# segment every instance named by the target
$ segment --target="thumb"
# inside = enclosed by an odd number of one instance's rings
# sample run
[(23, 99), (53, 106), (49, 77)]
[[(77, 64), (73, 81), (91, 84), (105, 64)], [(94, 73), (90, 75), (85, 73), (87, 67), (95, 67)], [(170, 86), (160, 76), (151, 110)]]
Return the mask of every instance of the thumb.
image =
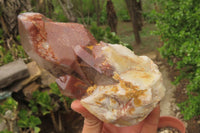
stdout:
[(85, 118), (84, 123), (83, 129), (82, 133), (101, 133), (103, 125), (103, 123), (93, 115), (86, 109), (81, 105), (80, 100), (76, 100), (72, 102), (71, 107), (73, 110), (79, 113)]

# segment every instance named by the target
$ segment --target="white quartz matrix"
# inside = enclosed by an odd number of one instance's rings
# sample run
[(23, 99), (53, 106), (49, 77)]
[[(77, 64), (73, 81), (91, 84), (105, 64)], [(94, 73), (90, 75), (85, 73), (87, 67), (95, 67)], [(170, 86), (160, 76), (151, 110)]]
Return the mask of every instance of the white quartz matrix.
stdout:
[(151, 59), (146, 56), (138, 56), (134, 54), (134, 52), (123, 46), (115, 44), (116, 45), (107, 44), (109, 45), (102, 48), (102, 52), (106, 58), (106, 62), (107, 62), (115, 69), (113, 73), (113, 77), (118, 83), (111, 85), (104, 85), (98, 86), (96, 85), (88, 87), (87, 92), (88, 96), (82, 99), (81, 102), (84, 107), (101, 120), (107, 123), (111, 123), (117, 126), (128, 126), (136, 124), (140, 122), (145, 119), (152, 110), (156, 107), (158, 103), (163, 97), (165, 93), (165, 88), (162, 81), (162, 76), (158, 69), (157, 65), (153, 63)]

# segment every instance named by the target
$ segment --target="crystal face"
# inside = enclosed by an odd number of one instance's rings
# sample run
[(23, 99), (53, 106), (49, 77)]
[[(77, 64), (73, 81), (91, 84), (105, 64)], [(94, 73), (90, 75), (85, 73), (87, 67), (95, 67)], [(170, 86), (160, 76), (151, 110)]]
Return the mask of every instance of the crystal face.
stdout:
[(154, 64), (152, 60), (145, 56), (138, 56), (132, 51), (123, 46), (116, 44), (110, 44), (102, 42), (98, 43), (88, 30), (83, 25), (74, 23), (63, 23), (53, 22), (49, 19), (38, 13), (26, 13), (18, 15), (19, 31), (21, 38), (22, 45), (31, 58), (35, 60), (38, 64), (53, 74), (57, 79), (56, 81), (59, 86), (62, 93), (67, 96), (80, 99), (83, 106), (102, 121), (114, 124), (118, 126), (128, 126), (136, 124), (144, 119), (153, 109), (162, 98), (164, 96), (165, 90), (162, 81), (162, 76), (156, 64)]

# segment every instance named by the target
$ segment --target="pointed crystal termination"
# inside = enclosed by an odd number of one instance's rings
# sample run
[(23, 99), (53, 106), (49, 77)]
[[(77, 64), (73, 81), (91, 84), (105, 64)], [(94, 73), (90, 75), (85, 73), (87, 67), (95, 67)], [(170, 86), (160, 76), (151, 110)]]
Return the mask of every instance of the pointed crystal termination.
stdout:
[(74, 71), (80, 75), (82, 75), (82, 73), (79, 66), (78, 67), (77, 57), (74, 52), (74, 47), (78, 45), (82, 46), (93, 45), (97, 43), (93, 36), (89, 33), (87, 29), (85, 29), (83, 25), (78, 24), (74, 23), (61, 23), (53, 22), (49, 19), (38, 13), (23, 13), (18, 16), (19, 30), (20, 35), (22, 44), (27, 53), (42, 66), (50, 71), (57, 77), (66, 74), (70, 74)]

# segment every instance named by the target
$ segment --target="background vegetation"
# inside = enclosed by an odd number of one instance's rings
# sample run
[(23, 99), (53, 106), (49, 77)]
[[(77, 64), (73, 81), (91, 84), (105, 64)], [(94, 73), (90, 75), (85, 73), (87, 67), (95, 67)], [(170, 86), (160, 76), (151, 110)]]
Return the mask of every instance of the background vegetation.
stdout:
[(180, 71), (180, 75), (176, 77), (175, 84), (179, 83), (181, 80), (186, 79), (190, 82), (187, 86), (188, 101), (187, 99), (185, 102), (179, 104), (181, 111), (184, 115), (184, 118), (188, 120), (195, 116), (200, 116), (200, 106), (196, 106), (200, 104), (200, 5), (198, 1), (192, 0), (169, 0), (161, 3), (164, 7), (161, 13), (156, 14), (158, 19), (156, 20), (158, 29), (157, 34), (160, 35), (162, 40), (164, 44), (160, 49), (161, 55), (168, 60), (169, 64), (175, 67)]

